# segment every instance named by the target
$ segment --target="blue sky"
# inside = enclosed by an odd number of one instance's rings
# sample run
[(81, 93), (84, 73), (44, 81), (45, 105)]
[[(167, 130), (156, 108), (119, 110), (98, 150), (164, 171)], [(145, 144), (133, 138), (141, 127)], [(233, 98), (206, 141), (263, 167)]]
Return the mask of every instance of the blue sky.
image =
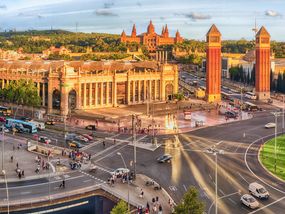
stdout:
[(78, 31), (89, 32), (98, 32), (121, 33), (124, 28), (129, 35), (134, 22), (137, 26), (137, 32), (141, 33), (145, 31), (150, 19), (154, 22), (157, 33), (161, 32), (162, 25), (168, 24), (169, 30), (172, 36), (178, 28), (184, 38), (203, 40), (208, 29), (214, 23), (217, 25), (223, 35), (223, 39), (239, 39), (241, 38), (252, 39), (254, 34), (252, 30), (256, 19), (258, 27), (265, 26), (268, 30), (274, 40), (285, 41), (285, 0), (181, 0), (0, 0), (0, 31), (12, 29), (20, 30), (35, 29), (51, 29), (49, 28), (75, 31), (77, 22)]

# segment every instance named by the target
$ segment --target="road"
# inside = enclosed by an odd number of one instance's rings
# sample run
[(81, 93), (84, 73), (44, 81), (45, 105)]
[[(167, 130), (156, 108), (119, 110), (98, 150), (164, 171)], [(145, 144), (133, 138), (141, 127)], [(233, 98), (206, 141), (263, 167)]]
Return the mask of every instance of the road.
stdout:
[[(254, 114), (254, 118), (250, 120), (234, 122), (213, 127), (209, 127), (178, 135), (160, 136), (159, 142), (165, 142), (162, 146), (154, 151), (137, 148), (137, 172), (145, 174), (159, 182), (177, 202), (181, 199), (183, 195), (189, 186), (196, 186), (199, 190), (200, 196), (205, 203), (207, 213), (214, 213), (215, 208), (213, 203), (215, 194), (215, 159), (214, 155), (207, 152), (209, 148), (214, 146), (218, 150), (224, 150), (223, 154), (218, 154), (218, 181), (219, 213), (248, 213), (252, 211), (240, 204), (240, 198), (241, 194), (247, 193), (248, 184), (254, 181), (261, 183), (266, 187), (270, 194), (270, 200), (261, 201), (260, 210), (256, 213), (283, 213), (285, 205), (284, 197), (285, 195), (285, 188), (284, 183), (270, 176), (259, 164), (257, 160), (257, 154), (259, 146), (263, 141), (254, 141), (260, 138), (272, 135), (274, 131), (273, 129), (265, 129), (263, 125), (274, 120), (273, 115), (269, 111), (259, 112)], [(41, 179), (31, 182), (10, 183), (9, 187), (10, 200), (25, 200), (29, 198), (45, 196), (49, 195), (49, 188), (51, 194), (66, 192), (93, 185), (104, 183), (109, 176), (110, 171), (123, 166), (122, 161), (116, 152), (121, 152), (126, 160), (127, 165), (131, 168), (133, 167), (133, 147), (120, 140), (131, 141), (131, 136), (124, 134), (115, 134), (109, 133), (110, 140), (106, 140), (106, 147), (102, 147), (102, 139), (98, 138), (86, 147), (86, 151), (92, 154), (92, 162), (99, 166), (99, 170), (95, 173), (91, 173), (87, 171), (74, 171), (63, 176), (59, 177), (52, 177), (49, 179)], [(172, 163), (166, 164), (160, 164), (156, 162), (156, 158), (165, 153), (170, 153), (173, 157)], [(66, 189), (61, 191), (58, 187), (64, 176), (66, 180)], [(0, 189), (0, 198), (2, 201), (5, 197), (5, 189), (2, 183)], [(144, 141), (148, 141), (149, 137), (140, 136)], [(52, 133), (44, 131), (47, 135), (56, 136)], [(282, 120), (279, 118), (279, 128)], [(115, 145), (112, 138), (116, 139)]]

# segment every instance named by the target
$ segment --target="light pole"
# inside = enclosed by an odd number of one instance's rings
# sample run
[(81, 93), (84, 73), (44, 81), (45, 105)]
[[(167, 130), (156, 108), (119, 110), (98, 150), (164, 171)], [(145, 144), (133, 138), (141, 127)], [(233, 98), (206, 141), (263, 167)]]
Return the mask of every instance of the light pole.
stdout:
[(14, 114), (14, 120), (15, 118), (19, 107), (22, 107), (22, 105), (18, 105)]
[(134, 148), (134, 180), (136, 177), (136, 158), (137, 160), (136, 155), (136, 126), (137, 122), (135, 116), (136, 118), (136, 115), (132, 115), (132, 139), (133, 143), (132, 141)]
[(4, 125), (2, 125), (2, 173), (4, 170), (4, 154), (5, 146), (4, 145), (5, 143), (4, 136), (5, 138), (4, 133), (5, 133), (4, 130)]
[[(129, 172), (127, 172), (127, 177), (128, 191), (127, 195), (128, 205), (128, 213), (130, 213), (130, 209), (129, 196)], [(125, 168), (128, 169), (126, 165), (125, 161), (122, 154), (119, 152), (117, 152), (117, 156), (118, 154), (121, 158), (123, 162)]]
[[(277, 125), (278, 120), (277, 122), (277, 117), (280, 116), (280, 112), (272, 112), (272, 113), (275, 117), (275, 132), (274, 147), (274, 171), (276, 174), (277, 162), (277, 126), (278, 124)], [(282, 117), (284, 117), (283, 114)]]
[(284, 131), (284, 96), (283, 94), (282, 99), (283, 103), (282, 114), (282, 134)]
[(9, 207), (9, 197), (8, 184), (5, 170), (2, 170), (2, 173), (4, 176), (6, 188), (6, 192), (7, 202), (7, 213), (9, 214), (10, 213), (9, 210), (10, 212)]

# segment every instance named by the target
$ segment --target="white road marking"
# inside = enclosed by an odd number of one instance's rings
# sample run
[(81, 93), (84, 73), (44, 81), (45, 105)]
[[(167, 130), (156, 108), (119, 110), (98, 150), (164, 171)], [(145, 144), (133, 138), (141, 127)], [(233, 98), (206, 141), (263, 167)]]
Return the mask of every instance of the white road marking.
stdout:
[[(218, 202), (220, 199), (223, 199), (236, 194), (239, 194), (239, 192), (236, 192), (226, 195), (223, 196), (218, 198)], [(212, 213), (211, 212), (211, 210), (213, 206), (215, 201), (214, 200), (208, 210), (208, 214)]]
[(89, 179), (87, 180), (82, 181), (85, 183), (92, 181), (91, 179)]
[(213, 180), (210, 174), (209, 175), (210, 179)]
[(248, 184), (250, 183), (238, 172), (238, 175)]
[(220, 188), (219, 191), (222, 195), (226, 195), (225, 194)]
[(68, 175), (63, 175), (63, 177), (67, 179), (68, 178), (72, 176)]
[(24, 195), (32, 193), (29, 191), (25, 191), (27, 192), (22, 192), (19, 194)]
[(185, 185), (183, 184), (184, 189), (187, 193), (187, 189)]
[(228, 200), (232, 202), (232, 203), (236, 205), (238, 203), (233, 200), (234, 199), (229, 198)]

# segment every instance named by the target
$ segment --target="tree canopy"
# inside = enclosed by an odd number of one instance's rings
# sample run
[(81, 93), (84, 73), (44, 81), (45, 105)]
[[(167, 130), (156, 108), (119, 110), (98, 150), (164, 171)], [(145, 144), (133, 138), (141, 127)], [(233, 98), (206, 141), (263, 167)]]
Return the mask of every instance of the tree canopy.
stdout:
[(40, 106), (41, 102), (41, 98), (38, 94), (37, 89), (32, 81), (33, 80), (26, 80), (22, 79), (18, 81), (11, 81), (4, 89), (0, 90), (1, 96), (4, 101), (12, 102), (17, 104), (20, 105), (24, 105), (36, 107)]
[(111, 210), (111, 214), (128, 214), (128, 206), (126, 202), (122, 200), (120, 200), (116, 206)]
[(202, 214), (204, 211), (205, 206), (204, 204), (199, 198), (198, 190), (194, 187), (192, 185), (184, 195), (181, 201), (175, 208), (175, 214)]

